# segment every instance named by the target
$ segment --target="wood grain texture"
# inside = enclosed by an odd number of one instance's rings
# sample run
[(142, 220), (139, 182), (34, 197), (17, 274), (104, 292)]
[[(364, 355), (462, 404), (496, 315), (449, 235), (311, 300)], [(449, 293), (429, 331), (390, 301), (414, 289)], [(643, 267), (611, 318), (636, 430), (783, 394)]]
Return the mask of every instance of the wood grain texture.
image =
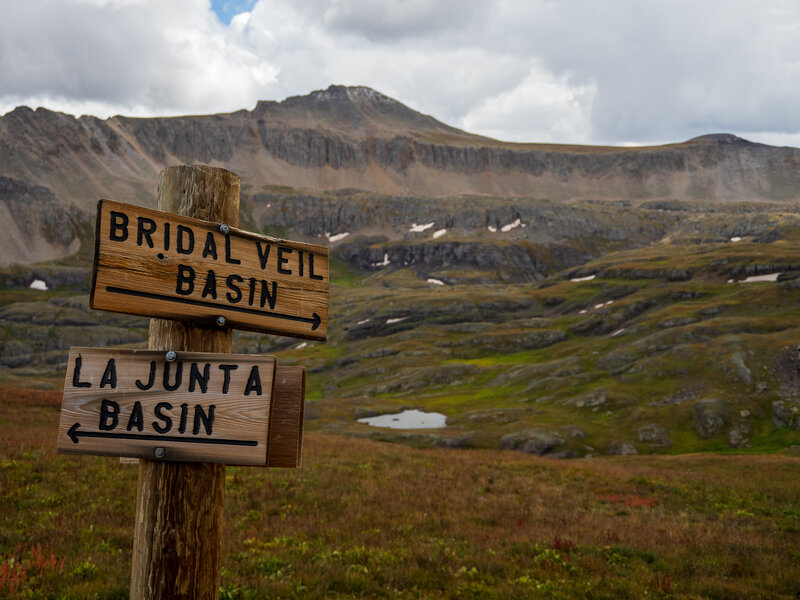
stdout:
[[(218, 463), (185, 463), (162, 461), (140, 460), (130, 597), (135, 600), (156, 599), (218, 599), (220, 575), (220, 554), (225, 478), (225, 466)], [(169, 167), (160, 173), (158, 209), (238, 226), (240, 184), (237, 176), (223, 169), (198, 166)], [(183, 322), (151, 319), (148, 349), (166, 351), (231, 352), (231, 330), (195, 327)]]
[[(107, 200), (98, 202), (95, 257), (90, 306), (96, 309), (173, 319), (214, 326), (218, 316), (226, 317), (226, 327), (318, 340), (326, 340), (328, 313), (329, 283), (328, 251), (325, 247), (273, 238), (237, 229), (229, 217), (215, 215), (204, 206), (201, 214), (219, 221), (204, 221)], [(220, 222), (231, 226), (227, 234), (220, 232)], [(174, 183), (167, 186), (174, 191)]]
[(154, 458), (157, 447), (166, 454), (156, 458), (178, 461), (220, 462), (225, 464), (263, 466), (267, 463), (268, 434), (275, 376), (275, 360), (272, 356), (178, 352), (173, 362), (167, 362), (163, 351), (72, 348), (69, 355), (57, 444), (58, 452), (65, 453)]
[(269, 446), (267, 466), (274, 467), (295, 468), (301, 466), (302, 435), (303, 429), (306, 371), (305, 367), (287, 366), (278, 366), (276, 372), (275, 390), (269, 434)]

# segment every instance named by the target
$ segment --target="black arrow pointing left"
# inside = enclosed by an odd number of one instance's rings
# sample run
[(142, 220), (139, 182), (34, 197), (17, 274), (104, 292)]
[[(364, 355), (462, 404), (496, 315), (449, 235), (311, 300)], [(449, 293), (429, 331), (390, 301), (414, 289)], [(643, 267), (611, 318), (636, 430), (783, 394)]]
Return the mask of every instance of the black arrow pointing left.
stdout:
[(85, 431), (79, 431), (80, 423), (74, 423), (68, 431), (67, 434), (74, 444), (79, 444), (79, 437), (87, 437), (117, 439), (125, 439), (149, 441), (166, 441), (170, 442), (244, 446), (257, 446), (258, 442), (254, 440), (242, 440), (215, 438), (190, 438), (179, 436), (144, 434), (121, 433)]

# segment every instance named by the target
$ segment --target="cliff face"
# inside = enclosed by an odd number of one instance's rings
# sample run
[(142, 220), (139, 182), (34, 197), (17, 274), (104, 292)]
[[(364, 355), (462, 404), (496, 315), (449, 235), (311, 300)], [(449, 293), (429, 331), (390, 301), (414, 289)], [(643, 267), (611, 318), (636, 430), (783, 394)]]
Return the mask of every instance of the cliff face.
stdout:
[[(246, 192), (256, 194), (268, 186), (286, 186), (315, 192), (348, 188), (398, 196), (439, 197), (461, 195), (513, 196), (562, 202), (580, 199), (619, 200), (800, 201), (800, 150), (759, 145), (728, 135), (706, 136), (678, 144), (644, 148), (588, 147), (505, 143), (460, 131), (412, 110), (369, 88), (332, 86), (326, 90), (277, 102), (261, 102), (252, 110), (220, 115), (138, 119), (119, 117), (102, 120), (89, 116), (75, 117), (42, 109), (19, 108), (0, 118), (0, 175), (32, 188), (45, 188), (51, 205), (91, 215), (98, 198), (105, 197), (145, 205), (154, 204), (157, 174), (163, 167), (176, 164), (208, 164), (227, 168), (241, 175)], [(6, 247), (2, 262), (22, 262), (58, 256), (77, 243), (74, 238), (49, 253), (41, 243), (33, 253)], [(0, 223), (0, 237), (7, 239), (23, 232), (18, 217)]]
[(81, 237), (85, 237), (90, 229), (87, 216), (69, 206), (64, 206), (58, 201), (50, 189), (39, 186), (31, 186), (21, 181), (0, 176), (0, 255), (4, 257), (18, 257), (17, 262), (35, 262), (68, 255), (79, 250)]

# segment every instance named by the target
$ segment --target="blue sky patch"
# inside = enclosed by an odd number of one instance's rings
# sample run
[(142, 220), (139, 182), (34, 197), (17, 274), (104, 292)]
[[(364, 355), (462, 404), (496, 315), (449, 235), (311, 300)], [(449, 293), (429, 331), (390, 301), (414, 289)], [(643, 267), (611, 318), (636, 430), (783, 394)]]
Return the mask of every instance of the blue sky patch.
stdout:
[(233, 17), (237, 14), (244, 12), (250, 11), (257, 0), (212, 0), (211, 5), (220, 22), (225, 25), (229, 25)]

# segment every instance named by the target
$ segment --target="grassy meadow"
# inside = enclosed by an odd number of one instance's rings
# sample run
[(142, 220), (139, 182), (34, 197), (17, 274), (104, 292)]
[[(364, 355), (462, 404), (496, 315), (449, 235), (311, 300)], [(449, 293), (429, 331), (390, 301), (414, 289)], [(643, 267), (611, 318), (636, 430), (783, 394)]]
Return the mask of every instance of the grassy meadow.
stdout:
[[(624, 204), (549, 224), (546, 211), (523, 232), (453, 231), (434, 241), (419, 232), (399, 238), (357, 236), (333, 250), (329, 338), (325, 343), (236, 331), (234, 352), (275, 354), (280, 364), (301, 364), (308, 369), (302, 469), (293, 470), (228, 467), (220, 598), (299, 598), (787, 599), (800, 597), (800, 331), (797, 316), (800, 264), (796, 213), (704, 212), (684, 205), (631, 208)], [(30, 271), (63, 283), (45, 291), (28, 289), (25, 267), (0, 270), (0, 443), (0, 598), (128, 598), (137, 469), (111, 458), (54, 454), (66, 356), (70, 346), (145, 347), (148, 319), (88, 310), (88, 256), (79, 256)], [(404, 431), (371, 428), (356, 419), (411, 408), (445, 413), (448, 426), (440, 430)], [(500, 449), (505, 440), (540, 434), (554, 441), (536, 455)], [(543, 236), (556, 226), (577, 231), (567, 242), (547, 245)], [(544, 261), (546, 276), (526, 271), (534, 259)]]
[[(291, 470), (228, 467), (221, 598), (646, 598), (789, 599), (800, 593), (800, 457), (744, 455), (625, 456), (559, 461), (509, 451), (424, 449), (312, 432), (304, 440), (304, 468)], [(127, 598), (137, 469), (112, 458), (56, 455), (54, 449), (61, 392), (5, 385), (0, 398), (0, 598)]]

